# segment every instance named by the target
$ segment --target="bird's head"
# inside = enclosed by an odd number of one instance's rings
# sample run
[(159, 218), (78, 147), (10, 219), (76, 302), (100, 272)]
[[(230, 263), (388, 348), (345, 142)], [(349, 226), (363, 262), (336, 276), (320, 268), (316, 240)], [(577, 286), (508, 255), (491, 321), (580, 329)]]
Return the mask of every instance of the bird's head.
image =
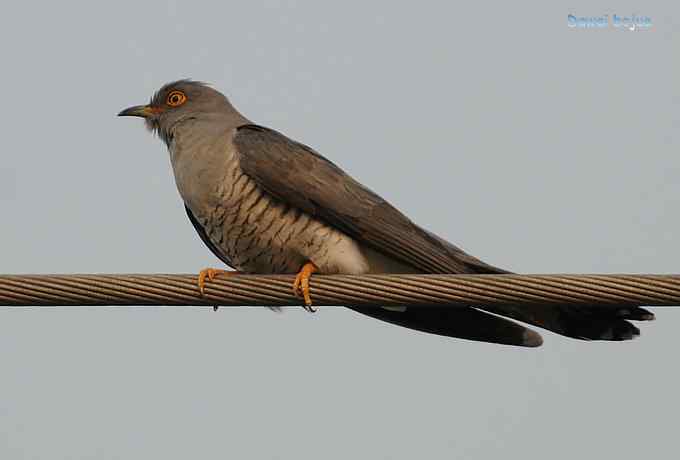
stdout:
[(241, 117), (231, 105), (226, 97), (218, 91), (204, 83), (186, 79), (169, 83), (160, 88), (152, 97), (149, 104), (129, 107), (121, 111), (117, 116), (134, 116), (144, 118), (147, 128), (151, 131), (159, 134), (161, 138), (167, 142), (172, 137), (174, 129), (180, 122), (190, 119), (201, 119), (218, 116), (232, 116)]

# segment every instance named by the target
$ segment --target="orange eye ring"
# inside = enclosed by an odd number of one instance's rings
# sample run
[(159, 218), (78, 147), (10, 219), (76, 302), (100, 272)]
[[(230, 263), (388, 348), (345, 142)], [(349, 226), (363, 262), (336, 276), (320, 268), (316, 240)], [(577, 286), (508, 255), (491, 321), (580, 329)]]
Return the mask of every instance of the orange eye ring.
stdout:
[(187, 99), (186, 95), (182, 91), (174, 90), (168, 94), (166, 101), (167, 106), (175, 107), (183, 104)]

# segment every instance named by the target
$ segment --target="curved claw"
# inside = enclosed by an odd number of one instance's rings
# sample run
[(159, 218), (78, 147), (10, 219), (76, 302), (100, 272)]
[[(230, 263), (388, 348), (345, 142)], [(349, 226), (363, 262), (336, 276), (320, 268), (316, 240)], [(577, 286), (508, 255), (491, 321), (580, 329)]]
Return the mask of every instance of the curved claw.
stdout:
[(307, 262), (301, 269), (299, 273), (297, 274), (293, 284), (293, 291), (295, 295), (303, 298), (305, 311), (314, 312), (317, 310), (312, 307), (312, 302), (310, 294), (309, 280), (314, 272), (318, 271), (318, 267), (311, 262)]
[(211, 268), (207, 268), (200, 271), (198, 275), (198, 287), (201, 295), (205, 295), (205, 288), (206, 280), (213, 281), (215, 277), (221, 274), (230, 274), (228, 275), (237, 274), (240, 272), (231, 271), (220, 269)]

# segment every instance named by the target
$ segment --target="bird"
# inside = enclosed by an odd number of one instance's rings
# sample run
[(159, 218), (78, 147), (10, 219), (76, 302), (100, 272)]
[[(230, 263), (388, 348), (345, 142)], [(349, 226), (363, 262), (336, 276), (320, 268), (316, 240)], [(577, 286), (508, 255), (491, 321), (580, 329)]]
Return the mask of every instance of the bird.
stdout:
[[(353, 178), (337, 165), (313, 149), (279, 132), (251, 121), (239, 112), (225, 95), (204, 82), (183, 78), (166, 84), (152, 95), (149, 103), (125, 108), (117, 115), (143, 118), (147, 128), (167, 145), (176, 185), (191, 223), (206, 246), (225, 264), (233, 269), (207, 268), (198, 274), (198, 286), (202, 293), (206, 283), (223, 274), (296, 274), (292, 288), (309, 311), (315, 311), (309, 289), (310, 278), (315, 274), (505, 274), (510, 272), (486, 263), (415, 223), (379, 195)], [(459, 308), (442, 306), (420, 307), (347, 307), (365, 315), (414, 330), (450, 337), (497, 344), (536, 347), (544, 343), (541, 335), (523, 323), (575, 339), (617, 341), (632, 339), (639, 335), (639, 329), (629, 321), (653, 320), (655, 315), (642, 307), (625, 305), (602, 308), (594, 306), (472, 306)]]

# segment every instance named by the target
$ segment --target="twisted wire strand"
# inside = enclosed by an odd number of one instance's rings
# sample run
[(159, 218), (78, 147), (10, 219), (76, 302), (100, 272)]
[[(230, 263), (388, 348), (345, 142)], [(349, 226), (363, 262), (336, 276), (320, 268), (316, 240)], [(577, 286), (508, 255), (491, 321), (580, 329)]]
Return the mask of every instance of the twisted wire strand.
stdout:
[[(365, 275), (361, 276), (339, 275), (315, 275), (311, 278), (310, 291), (315, 306), (349, 305), (354, 306), (410, 306), (445, 305), (450, 307), (477, 305), (595, 305), (605, 307), (615, 305), (680, 306), (680, 275), (646, 275)], [(0, 306), (189, 306), (298, 306), (302, 301), (292, 293), (293, 275), (251, 275), (219, 276), (213, 281), (207, 282), (205, 295), (201, 295), (197, 286), (197, 276), (184, 274), (80, 274), (76, 275), (0, 275)]]

